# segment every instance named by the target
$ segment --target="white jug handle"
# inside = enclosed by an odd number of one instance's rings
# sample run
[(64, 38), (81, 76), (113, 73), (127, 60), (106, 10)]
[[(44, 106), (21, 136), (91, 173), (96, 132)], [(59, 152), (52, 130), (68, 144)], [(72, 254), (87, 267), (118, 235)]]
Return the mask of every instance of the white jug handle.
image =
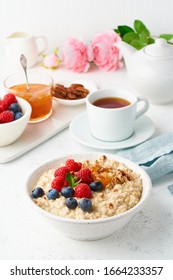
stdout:
[(38, 51), (38, 55), (41, 55), (43, 53), (45, 53), (43, 52), (47, 49), (48, 45), (48, 42), (46, 37), (44, 36), (35, 36), (35, 38), (34, 36), (35, 40), (40, 40), (40, 38), (43, 42), (43, 46), (42, 49)]
[(142, 108), (138, 111), (137, 111), (136, 115), (136, 119), (143, 115), (149, 108), (149, 103), (147, 99), (143, 97), (137, 97), (137, 103), (142, 102), (140, 101), (144, 102), (144, 104)]

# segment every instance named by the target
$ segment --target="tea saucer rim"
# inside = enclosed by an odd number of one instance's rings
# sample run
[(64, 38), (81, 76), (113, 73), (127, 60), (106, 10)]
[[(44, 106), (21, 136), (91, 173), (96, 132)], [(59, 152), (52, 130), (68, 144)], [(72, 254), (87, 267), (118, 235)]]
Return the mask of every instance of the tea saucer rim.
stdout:
[[(155, 126), (152, 120), (146, 115), (145, 115), (141, 117), (136, 121), (134, 133), (133, 132), (132, 136), (127, 139), (122, 141), (116, 142), (100, 141), (102, 140), (97, 139), (93, 136), (92, 135), (89, 130), (89, 126), (87, 116), (87, 112), (83, 112), (75, 117), (71, 122), (69, 126), (69, 129), (72, 136), (77, 142), (85, 146), (97, 149), (110, 150), (117, 150), (127, 148), (129, 148), (137, 145), (140, 144), (148, 139), (154, 134), (155, 130)], [(82, 129), (82, 133), (80, 132), (82, 127), (85, 127), (85, 130)], [(142, 131), (143, 135), (140, 133), (138, 133)], [(83, 137), (81, 140), (81, 133)]]

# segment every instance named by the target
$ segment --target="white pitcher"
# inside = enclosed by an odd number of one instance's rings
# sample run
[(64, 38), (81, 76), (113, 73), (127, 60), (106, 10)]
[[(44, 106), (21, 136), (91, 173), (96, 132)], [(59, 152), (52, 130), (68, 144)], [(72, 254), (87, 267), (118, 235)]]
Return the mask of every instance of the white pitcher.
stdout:
[[(14, 68), (19, 71), (19, 66), (21, 69), (20, 62), (20, 54), (24, 54), (27, 59), (27, 67), (30, 68), (36, 64), (38, 60), (39, 55), (41, 55), (46, 49), (48, 44), (47, 39), (43, 36), (33, 36), (32, 34), (24, 32), (15, 32), (6, 38), (4, 43), (5, 58), (4, 56), (5, 64), (10, 68), (11, 66), (11, 69)], [(42, 44), (42, 48), (38, 47)]]

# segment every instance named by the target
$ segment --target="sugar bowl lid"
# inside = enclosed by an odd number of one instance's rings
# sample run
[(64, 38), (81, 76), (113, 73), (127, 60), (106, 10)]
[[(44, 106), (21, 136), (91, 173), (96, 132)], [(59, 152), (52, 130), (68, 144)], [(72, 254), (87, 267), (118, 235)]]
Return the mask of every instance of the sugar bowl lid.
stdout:
[(155, 39), (155, 43), (152, 44), (145, 47), (144, 50), (145, 54), (146, 54), (153, 57), (164, 58), (168, 58), (172, 57), (173, 59), (173, 47), (170, 43), (169, 45), (166, 40), (162, 38), (157, 38), (159, 39)]

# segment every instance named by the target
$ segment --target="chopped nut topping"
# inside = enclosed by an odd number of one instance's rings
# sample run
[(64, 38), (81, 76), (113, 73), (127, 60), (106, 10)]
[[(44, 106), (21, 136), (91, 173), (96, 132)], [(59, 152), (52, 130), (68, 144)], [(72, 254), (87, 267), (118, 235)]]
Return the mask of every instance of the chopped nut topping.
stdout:
[(113, 209), (114, 207), (112, 203), (109, 203), (109, 207), (108, 205), (109, 209)]
[(56, 98), (71, 100), (80, 99), (84, 98), (89, 94), (89, 90), (85, 88), (82, 84), (72, 84), (68, 87), (64, 87), (66, 86), (60, 84), (56, 84), (53, 90), (52, 91), (53, 96), (58, 97)]
[(94, 181), (101, 181), (104, 187), (105, 187), (108, 189), (113, 189), (113, 187), (117, 184), (118, 184), (122, 185), (128, 181), (134, 180), (133, 179), (132, 175), (127, 172), (129, 171), (119, 169), (119, 166), (118, 166), (116, 161), (114, 161), (114, 168), (112, 168), (112, 166), (107, 164), (107, 157), (104, 155), (99, 158), (100, 159), (95, 160), (95, 163), (92, 165), (87, 161), (83, 163), (84, 166), (89, 168), (91, 169), (92, 177)]

